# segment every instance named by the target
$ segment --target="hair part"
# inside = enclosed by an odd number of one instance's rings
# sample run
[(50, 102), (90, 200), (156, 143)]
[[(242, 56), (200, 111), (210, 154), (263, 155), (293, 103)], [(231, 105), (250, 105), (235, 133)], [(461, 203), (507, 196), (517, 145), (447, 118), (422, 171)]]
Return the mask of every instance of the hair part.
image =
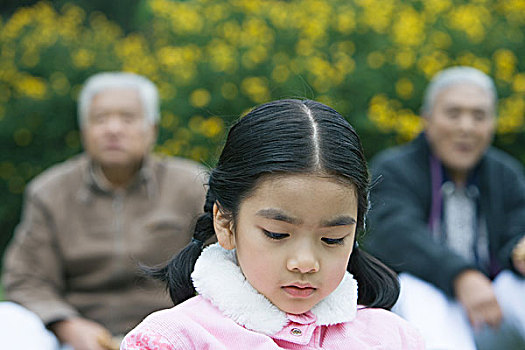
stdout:
[(431, 80), (424, 93), (423, 102), (421, 109), (421, 113), (424, 117), (430, 115), (435, 104), (437, 97), (443, 90), (455, 85), (462, 84), (471, 84), (481, 88), (487, 92), (491, 98), (494, 107), (494, 111), (496, 110), (497, 96), (495, 85), (491, 77), (476, 68), (465, 66), (457, 66), (445, 69), (437, 73)]
[(311, 111), (305, 104), (301, 104), (302, 109), (303, 108), (307, 115), (311, 123), (312, 131), (311, 140), (312, 138), (313, 156), (313, 167), (318, 170), (320, 170), (321, 166), (320, 162), (320, 158), (319, 139), (317, 123), (314, 118)]
[[(213, 226), (213, 206), (216, 202), (223, 214), (230, 215), (234, 225), (242, 201), (253, 193), (266, 175), (309, 174), (321, 174), (354, 186), (358, 205), (356, 239), (364, 233), (365, 218), (369, 205), (369, 175), (366, 161), (359, 137), (348, 121), (332, 108), (315, 101), (286, 99), (270, 102), (254, 108), (231, 127), (217, 165), (209, 174), (208, 190), (204, 212), (198, 219), (193, 236), (197, 241), (205, 242), (215, 234)], [(384, 265), (354, 247), (347, 269), (353, 274), (359, 285), (358, 303), (376, 307), (390, 308), (395, 302), (399, 293), (399, 286), (395, 274)], [(165, 281), (175, 305), (195, 295), (190, 276), (201, 250), (196, 241), (192, 241), (164, 267), (150, 270), (150, 274)]]
[(126, 72), (103, 72), (91, 76), (85, 83), (79, 95), (78, 102), (78, 121), (80, 128), (83, 128), (88, 120), (89, 112), (93, 99), (98, 94), (109, 89), (132, 89), (137, 91), (142, 104), (145, 116), (145, 120), (152, 125), (157, 125), (160, 119), (159, 96), (156, 86), (148, 79), (143, 76), (137, 74)]

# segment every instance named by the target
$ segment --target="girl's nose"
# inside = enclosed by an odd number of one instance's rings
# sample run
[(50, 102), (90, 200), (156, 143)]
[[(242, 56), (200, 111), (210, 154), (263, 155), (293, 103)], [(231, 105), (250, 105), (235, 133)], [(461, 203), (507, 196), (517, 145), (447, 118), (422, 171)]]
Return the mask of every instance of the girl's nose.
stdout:
[(320, 266), (319, 261), (314, 253), (311, 249), (297, 249), (289, 258), (287, 261), (287, 267), (290, 271), (294, 272), (305, 273), (313, 273), (319, 271)]

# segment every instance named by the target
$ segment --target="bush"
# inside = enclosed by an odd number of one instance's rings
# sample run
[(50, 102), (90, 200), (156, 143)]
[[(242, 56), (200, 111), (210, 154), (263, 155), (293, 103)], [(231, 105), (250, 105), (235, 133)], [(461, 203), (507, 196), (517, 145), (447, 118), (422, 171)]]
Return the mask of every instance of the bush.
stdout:
[(525, 62), (518, 57), (525, 57), (525, 0), (479, 0), (470, 2), (447, 0), (331, 0), (278, 1), (274, 0), (202, 0), (186, 1), (151, 0), (141, 2), (138, 27), (127, 34), (100, 12), (89, 13), (70, 2), (57, 9), (45, 1), (19, 9), (0, 23), (0, 138), (3, 152), (0, 156), (0, 190), (4, 199), (0, 209), (0, 249), (4, 246), (18, 220), (22, 194), (26, 183), (44, 169), (81, 151), (81, 142), (76, 122), (76, 98), (81, 84), (93, 73), (109, 70), (126, 70), (145, 75), (154, 81), (160, 89), (163, 115), (156, 153), (186, 156), (208, 164), (213, 163), (225, 131), (231, 122), (254, 105), (273, 99), (288, 97), (306, 97), (327, 103), (346, 116), (361, 134), (366, 152), (369, 157), (381, 149), (412, 138), (422, 129), (417, 115), (423, 89), (432, 75), (442, 68), (457, 64), (472, 65), (495, 77), (500, 96), (497, 144), (524, 161), (523, 118), (525, 111)]

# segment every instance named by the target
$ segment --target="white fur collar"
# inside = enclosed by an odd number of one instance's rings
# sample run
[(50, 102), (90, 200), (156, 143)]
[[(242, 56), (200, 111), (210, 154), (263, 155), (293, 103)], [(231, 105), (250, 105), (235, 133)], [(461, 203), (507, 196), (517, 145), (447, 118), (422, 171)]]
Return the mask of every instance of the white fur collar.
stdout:
[[(275, 334), (288, 324), (287, 314), (279, 309), (255, 289), (251, 285), (246, 279), (236, 261), (235, 250), (226, 250), (216, 243), (205, 248), (198, 259), (191, 277), (195, 288), (197, 292), (217, 307), (222, 313), (248, 329), (269, 335)], [(312, 308), (311, 312), (317, 317), (316, 325), (328, 325), (351, 321), (355, 318), (357, 310), (357, 283), (351, 274), (347, 272), (339, 286), (327, 297)]]

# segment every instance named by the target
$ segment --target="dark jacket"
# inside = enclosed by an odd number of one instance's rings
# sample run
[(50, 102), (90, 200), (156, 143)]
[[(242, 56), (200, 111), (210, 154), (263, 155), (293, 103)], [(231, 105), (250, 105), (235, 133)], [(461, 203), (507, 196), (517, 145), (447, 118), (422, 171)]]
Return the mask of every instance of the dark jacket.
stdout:
[[(429, 226), (432, 197), (430, 166), (430, 148), (423, 133), (411, 143), (384, 151), (376, 156), (371, 162), (371, 171), (374, 184), (371, 191), (371, 208), (368, 218), (369, 231), (365, 239), (365, 248), (398, 272), (408, 272), (435, 285), (451, 296), (453, 292), (453, 281), (457, 275), (465, 269), (476, 268), (473, 264), (455, 253), (445, 245), (433, 239)], [(479, 212), (486, 220), (489, 239), (489, 250), (491, 257), (491, 265), (504, 269), (512, 269), (511, 252), (516, 243), (525, 233), (525, 179), (522, 166), (519, 162), (500, 150), (490, 147), (476, 167), (479, 191)]]

